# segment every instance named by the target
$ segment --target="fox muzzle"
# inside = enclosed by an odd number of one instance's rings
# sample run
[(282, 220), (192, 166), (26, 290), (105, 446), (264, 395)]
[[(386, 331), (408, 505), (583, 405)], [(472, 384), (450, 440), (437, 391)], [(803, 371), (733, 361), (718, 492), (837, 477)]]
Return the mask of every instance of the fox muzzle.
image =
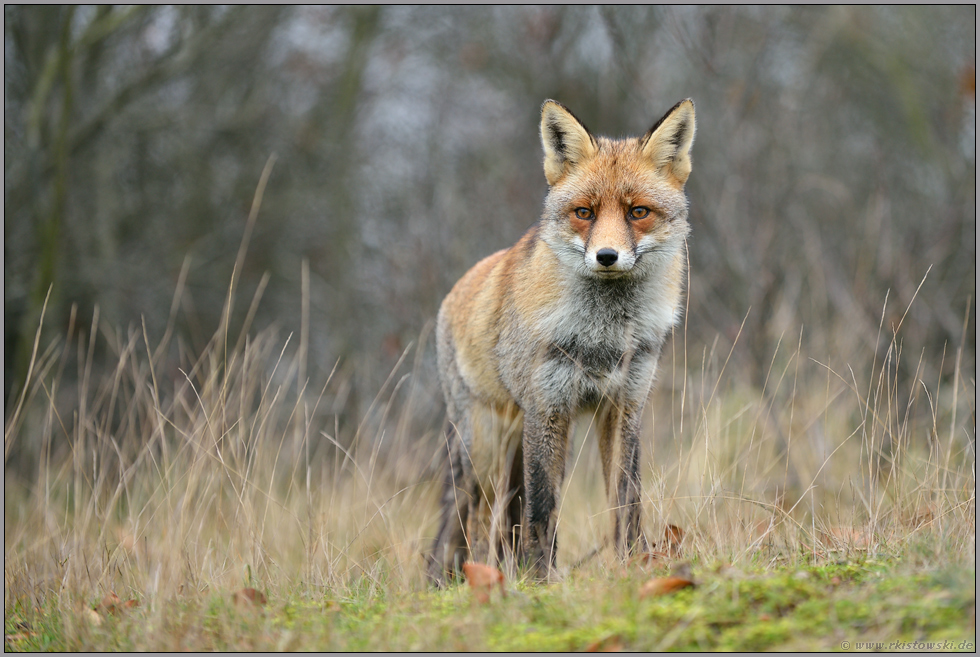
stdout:
[(608, 268), (617, 262), (619, 255), (616, 250), (609, 248), (601, 248), (596, 254), (596, 261), (601, 265)]

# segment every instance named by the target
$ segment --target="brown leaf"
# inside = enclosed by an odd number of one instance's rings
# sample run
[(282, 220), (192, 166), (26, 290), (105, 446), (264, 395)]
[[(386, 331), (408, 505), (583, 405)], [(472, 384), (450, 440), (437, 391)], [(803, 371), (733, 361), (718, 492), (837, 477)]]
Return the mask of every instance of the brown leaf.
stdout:
[(268, 603), (266, 596), (260, 591), (250, 587), (241, 589), (233, 594), (233, 600), (236, 605), (248, 605), (263, 606)]
[(680, 546), (684, 537), (684, 531), (679, 527), (672, 524), (668, 524), (665, 530), (664, 541), (666, 549), (674, 556), (680, 555)]
[(685, 533), (678, 525), (668, 524), (665, 528), (663, 540), (652, 545), (653, 553), (665, 553), (672, 557), (678, 557), (680, 554), (680, 546), (683, 540)]
[(641, 599), (648, 597), (654, 597), (669, 594), (682, 589), (696, 586), (690, 579), (673, 575), (665, 578), (654, 578), (650, 580), (641, 587), (639, 593)]
[(595, 641), (589, 644), (584, 648), (584, 652), (619, 652), (623, 650), (621, 638), (619, 635), (613, 635)]
[(107, 614), (115, 615), (119, 611), (121, 600), (113, 591), (109, 591), (104, 597), (100, 603), (94, 608), (96, 612), (104, 615)]
[(506, 597), (506, 592), (504, 586), (504, 576), (500, 571), (493, 567), (482, 564), (467, 562), (462, 565), (465, 576), (478, 602), (485, 604), (489, 602), (491, 590), (495, 584), (499, 584), (502, 597)]
[(116, 615), (122, 611), (127, 611), (131, 609), (139, 607), (139, 601), (132, 599), (123, 602), (114, 591), (110, 591), (104, 597), (99, 604), (94, 607), (93, 611), (102, 615)]

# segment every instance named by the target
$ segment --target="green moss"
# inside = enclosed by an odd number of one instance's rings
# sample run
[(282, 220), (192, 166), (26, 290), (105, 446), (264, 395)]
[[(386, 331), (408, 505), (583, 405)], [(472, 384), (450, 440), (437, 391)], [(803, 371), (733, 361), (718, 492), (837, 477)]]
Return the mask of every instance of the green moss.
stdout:
[(711, 565), (693, 573), (698, 587), (640, 601), (637, 591), (649, 574), (637, 572), (617, 577), (570, 578), (562, 584), (510, 586), (506, 598), (494, 592), (490, 604), (478, 604), (465, 584), (447, 590), (380, 594), (374, 586), (327, 592), (322, 599), (272, 597), (264, 609), (234, 605), (229, 595), (213, 594), (196, 599), (165, 602), (154, 610), (142, 607), (94, 626), (78, 611), (59, 610), (53, 604), (38, 610), (13, 602), (5, 614), (6, 651), (75, 650), (197, 650), (440, 651), (475, 650), (506, 651), (579, 651), (591, 648), (620, 647), (626, 650), (840, 650), (842, 641), (951, 641), (958, 645), (975, 641), (975, 572), (913, 569), (901, 560), (858, 560), (735, 571)]

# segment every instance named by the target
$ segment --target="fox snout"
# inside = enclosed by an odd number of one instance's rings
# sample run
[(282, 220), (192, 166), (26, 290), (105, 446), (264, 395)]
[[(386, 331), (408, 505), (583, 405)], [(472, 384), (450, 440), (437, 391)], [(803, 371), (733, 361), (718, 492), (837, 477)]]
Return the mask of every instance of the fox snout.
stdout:
[(592, 272), (602, 277), (616, 277), (630, 271), (636, 262), (635, 245), (638, 240), (644, 239), (644, 234), (631, 224), (628, 218), (623, 216), (623, 206), (616, 191), (607, 191), (592, 202), (595, 210), (587, 208), (577, 208), (573, 216), (569, 217), (569, 225), (584, 248), (585, 265)]
[(595, 257), (597, 262), (604, 267), (610, 267), (617, 262), (619, 255), (616, 250), (609, 248), (603, 248), (598, 250)]
[(586, 265), (593, 273), (605, 278), (614, 278), (625, 274), (633, 268), (636, 259), (631, 250), (607, 246), (596, 249), (589, 249), (585, 255)]

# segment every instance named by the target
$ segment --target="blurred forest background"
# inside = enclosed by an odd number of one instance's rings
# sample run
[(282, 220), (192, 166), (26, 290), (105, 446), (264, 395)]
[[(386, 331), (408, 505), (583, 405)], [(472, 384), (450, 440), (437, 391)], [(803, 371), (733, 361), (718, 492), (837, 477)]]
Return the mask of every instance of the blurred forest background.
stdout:
[[(5, 419), (24, 381), (46, 293), (50, 290), (41, 345), (96, 321), (107, 335), (145, 329), (153, 345), (166, 332), (176, 289), (183, 289), (166, 377), (177, 381), (179, 350), (198, 353), (219, 324), (256, 187), (271, 154), (276, 156), (240, 276), (232, 326), (242, 326), (254, 293), (264, 293), (252, 325), (299, 336), (305, 316), (310, 327), (302, 342), (312, 389), (319, 390), (336, 364), (344, 386), (323, 411), (357, 423), (407, 347), (423, 338), (450, 286), (480, 258), (513, 243), (537, 219), (546, 190), (538, 131), (540, 104), (549, 97), (568, 105), (596, 134), (639, 135), (681, 98), (694, 98), (699, 122), (691, 181), (690, 298), (686, 344), (694, 367), (705, 349), (727, 353), (745, 321), (728, 373), (737, 384), (760, 388), (780, 337), (795, 344), (800, 332), (808, 354), (840, 362), (866, 361), (887, 345), (878, 335), (887, 293), (883, 333), (889, 336), (926, 277), (903, 323), (907, 367), (932, 382), (953, 376), (953, 354), (970, 316), (963, 362), (975, 377), (976, 210), (975, 203), (975, 7), (462, 8), (458, 7), (74, 7), (6, 5), (5, 18), (4, 379)], [(442, 404), (429, 341), (421, 360), (421, 416), (440, 424)], [(20, 441), (8, 467), (33, 449)]]

